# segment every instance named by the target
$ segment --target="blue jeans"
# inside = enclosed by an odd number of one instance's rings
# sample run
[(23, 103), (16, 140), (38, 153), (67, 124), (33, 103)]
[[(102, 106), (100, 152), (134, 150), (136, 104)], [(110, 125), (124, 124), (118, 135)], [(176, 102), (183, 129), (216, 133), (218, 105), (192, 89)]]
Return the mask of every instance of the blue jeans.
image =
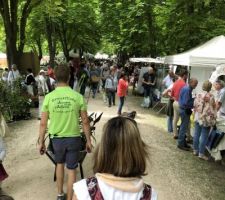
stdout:
[(94, 99), (98, 88), (98, 83), (91, 83), (91, 89), (93, 93), (93, 97)]
[(148, 106), (152, 107), (153, 105), (153, 93), (154, 91), (152, 87), (148, 87), (144, 88), (144, 97), (149, 97), (150, 101), (150, 105)]
[(167, 119), (167, 128), (169, 133), (172, 133), (173, 131), (173, 117), (172, 116), (168, 116)]
[(112, 104), (112, 102), (114, 106), (115, 104), (115, 91), (108, 91), (107, 93), (109, 106), (113, 105)]
[(120, 97), (119, 107), (118, 110), (118, 114), (121, 114), (124, 103), (125, 97), (123, 96), (124, 97)]
[(178, 138), (178, 145), (184, 147), (186, 145), (185, 136), (188, 130), (189, 125), (190, 121), (190, 115), (186, 114), (185, 110), (180, 108), (179, 112), (180, 112), (181, 122)]
[(197, 122), (195, 122), (195, 127), (194, 140), (193, 142), (194, 146), (194, 150), (200, 154), (203, 155), (205, 154), (206, 145), (210, 129), (210, 127), (205, 127), (201, 125)]

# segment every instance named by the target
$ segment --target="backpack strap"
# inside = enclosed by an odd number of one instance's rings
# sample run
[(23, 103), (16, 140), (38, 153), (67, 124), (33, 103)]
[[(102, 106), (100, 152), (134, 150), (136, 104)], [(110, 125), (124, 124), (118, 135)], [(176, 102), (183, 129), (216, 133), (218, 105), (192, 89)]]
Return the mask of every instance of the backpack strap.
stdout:
[(91, 178), (87, 178), (86, 181), (88, 190), (91, 200), (104, 200), (104, 199), (100, 190), (97, 179), (96, 177), (89, 177)]
[[(88, 190), (91, 200), (104, 200), (104, 199), (100, 190), (97, 179), (96, 177), (89, 177), (91, 178), (87, 178), (86, 181)], [(150, 185), (144, 184), (143, 196), (139, 199), (142, 200), (151, 200), (152, 193), (152, 189)]]
[(144, 184), (143, 196), (142, 197), (140, 200), (151, 200), (152, 193), (152, 189), (150, 185)]

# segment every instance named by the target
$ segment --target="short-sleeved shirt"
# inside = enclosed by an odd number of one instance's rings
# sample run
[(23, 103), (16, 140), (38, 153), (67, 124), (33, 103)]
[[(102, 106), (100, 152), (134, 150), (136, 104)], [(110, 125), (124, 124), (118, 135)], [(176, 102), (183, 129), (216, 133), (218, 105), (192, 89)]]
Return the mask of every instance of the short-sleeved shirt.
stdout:
[(219, 111), (220, 113), (225, 114), (225, 88), (222, 88), (218, 93), (217, 97), (217, 101), (221, 103), (222, 104)]
[(169, 88), (173, 83), (173, 78), (170, 77), (170, 75), (167, 75), (163, 80), (164, 85), (165, 83), (166, 88)]
[(186, 85), (185, 81), (182, 79), (178, 79), (173, 85), (171, 92), (171, 96), (177, 101), (179, 100), (180, 92), (182, 88)]
[[(143, 78), (145, 82), (148, 82), (153, 83), (155, 80), (155, 75), (153, 74), (149, 74), (149, 72), (145, 72), (147, 73), (144, 73)], [(143, 87), (145, 88), (154, 87), (152, 85), (148, 85), (144, 83), (143, 82)]]
[(42, 109), (42, 112), (48, 112), (50, 121), (49, 127), (49, 133), (51, 136), (51, 138), (56, 137), (76, 137), (80, 136), (80, 130), (79, 123), (80, 115), (80, 111), (84, 111), (88, 110), (86, 104), (82, 95), (76, 92), (69, 87), (57, 87), (54, 91), (45, 96), (45, 98)]

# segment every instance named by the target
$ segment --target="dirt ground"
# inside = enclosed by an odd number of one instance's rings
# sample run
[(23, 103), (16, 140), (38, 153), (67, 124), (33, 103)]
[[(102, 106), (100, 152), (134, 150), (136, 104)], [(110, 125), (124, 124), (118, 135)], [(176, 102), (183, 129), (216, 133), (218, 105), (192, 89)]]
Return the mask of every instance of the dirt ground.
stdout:
[[(150, 147), (151, 158), (148, 167), (148, 175), (144, 178), (147, 183), (151, 184), (153, 188), (157, 191), (159, 200), (225, 200), (225, 168), (217, 163), (202, 161), (192, 155), (191, 152), (185, 152), (181, 151), (176, 148), (176, 143), (166, 131), (165, 128), (166, 121), (165, 116), (157, 115), (149, 109), (140, 108), (141, 97), (128, 96), (127, 100), (125, 103), (124, 111), (129, 111), (136, 110), (138, 114), (136, 118), (144, 140)], [(36, 148), (36, 142), (38, 134), (39, 123), (34, 110), (34, 115), (33, 119), (25, 121), (15, 122), (10, 125), (11, 134), (5, 139), (7, 144), (7, 157), (4, 164), (10, 176), (3, 184), (3, 189), (10, 194), (17, 200), (52, 200), (56, 199), (56, 187), (53, 178), (54, 166), (46, 156), (40, 156)], [(117, 106), (109, 108), (104, 104), (100, 95), (95, 99), (90, 99), (88, 108), (89, 112), (104, 112), (102, 119), (97, 125), (96, 137), (98, 142), (100, 138), (103, 125), (110, 118), (116, 115)], [(85, 176), (92, 175), (92, 154), (87, 156), (83, 165)], [(80, 175), (78, 171), (78, 179), (80, 179)]]

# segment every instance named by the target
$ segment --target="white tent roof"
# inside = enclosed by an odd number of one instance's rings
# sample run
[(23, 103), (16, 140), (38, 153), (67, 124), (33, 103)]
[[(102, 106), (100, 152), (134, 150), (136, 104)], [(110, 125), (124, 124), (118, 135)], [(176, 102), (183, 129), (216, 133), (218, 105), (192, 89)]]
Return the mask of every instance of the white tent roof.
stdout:
[(195, 48), (180, 54), (165, 57), (165, 63), (168, 64), (184, 65), (191, 66), (212, 67), (214, 67), (221, 64), (225, 64), (225, 37), (223, 35), (215, 37), (202, 45), (201, 45)]
[(129, 61), (135, 63), (143, 62), (144, 63), (163, 63), (164, 60), (162, 59), (146, 58), (130, 58)]
[(104, 54), (102, 54), (98, 52), (95, 56), (95, 59), (107, 59), (105, 60), (109, 59), (109, 55), (102, 53)]

